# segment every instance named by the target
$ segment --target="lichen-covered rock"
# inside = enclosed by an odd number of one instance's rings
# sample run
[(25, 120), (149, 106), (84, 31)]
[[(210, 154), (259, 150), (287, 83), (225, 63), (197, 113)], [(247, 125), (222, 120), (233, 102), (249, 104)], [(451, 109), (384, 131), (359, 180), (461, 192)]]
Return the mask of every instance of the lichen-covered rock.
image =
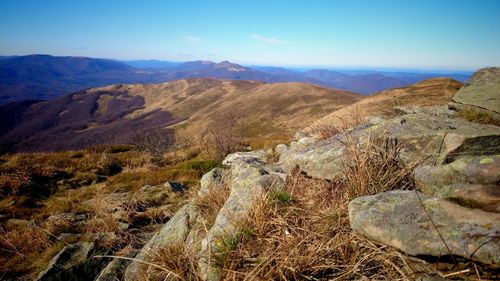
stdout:
[(385, 136), (397, 139), (402, 148), (400, 155), (402, 161), (407, 163), (418, 160), (424, 160), (428, 163), (441, 163), (450, 162), (461, 157), (469, 155), (491, 155), (500, 153), (500, 127), (490, 125), (472, 123), (460, 118), (445, 118), (439, 116), (420, 114), (409, 114), (373, 125), (369, 124), (355, 128), (326, 140), (320, 141), (310, 145), (301, 146), (297, 145), (282, 153), (278, 162), (287, 173), (297, 166), (309, 175), (316, 178), (332, 180), (340, 175), (342, 171), (342, 165), (344, 161), (345, 141), (348, 139), (359, 144), (371, 136)]
[(207, 173), (203, 175), (200, 181), (200, 189), (198, 193), (199, 198), (204, 196), (209, 192), (210, 188), (215, 188), (219, 186), (220, 186), (223, 181), (224, 178), (228, 175), (228, 171), (224, 169), (216, 167)]
[[(422, 204), (415, 191), (392, 191), (375, 195), (356, 198), (349, 203), (349, 218), (352, 229), (376, 241), (399, 249), (411, 255), (418, 255), (441, 256), (450, 254), (468, 258), (488, 264), (498, 266), (500, 262), (500, 214), (464, 207), (443, 198), (435, 198), (421, 193)], [(441, 239), (437, 231), (442, 235), (445, 244)], [(428, 215), (432, 217), (433, 224)]]
[(486, 112), (492, 115), (496, 120), (500, 120), (500, 67), (492, 67), (478, 70), (474, 74), (470, 79), (468, 84), (460, 89), (453, 97), (451, 107), (461, 110), (466, 109), (482, 112)]
[(415, 168), (414, 175), (416, 186), (425, 192), (431, 194), (438, 192), (442, 187), (453, 184), (460, 184), (464, 183), (477, 184), (495, 184), (500, 182), (500, 155), (490, 155), (488, 156), (464, 157), (448, 164), (442, 165), (422, 165)]
[[(191, 229), (191, 227), (196, 221), (199, 214), (199, 210), (195, 205), (190, 203), (185, 205), (180, 209), (176, 213), (171, 219), (141, 250), (134, 259), (147, 262), (150, 261), (159, 250), (178, 243), (182, 244), (185, 243), (187, 237)], [(124, 280), (141, 280), (140, 277), (148, 276), (148, 271), (147, 273), (148, 266), (143, 263), (133, 261), (127, 268), (125, 272)]]
[(494, 212), (500, 212), (500, 180), (500, 155), (490, 155), (492, 156), (465, 157), (445, 165), (426, 165), (418, 166), (414, 172), (415, 183), (418, 188), (424, 192), (442, 198), (446, 198), (466, 207), (477, 208), (487, 211)]

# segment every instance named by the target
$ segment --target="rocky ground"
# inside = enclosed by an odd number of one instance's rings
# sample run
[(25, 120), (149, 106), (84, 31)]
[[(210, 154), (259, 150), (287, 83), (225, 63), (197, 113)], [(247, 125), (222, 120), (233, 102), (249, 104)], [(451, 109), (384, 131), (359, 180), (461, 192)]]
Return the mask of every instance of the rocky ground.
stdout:
[[(239, 152), (226, 156), (223, 168), (215, 168), (202, 177), (198, 193), (174, 214), (170, 219), (142, 248), (117, 257), (107, 257), (95, 265), (92, 253), (93, 242), (80, 242), (66, 246), (52, 260), (48, 268), (40, 273), (37, 280), (79, 280), (77, 276), (69, 277), (68, 273), (78, 267), (88, 267), (97, 280), (168, 280), (275, 279), (322, 280), (328, 279), (345, 280), (440, 280), (444, 279), (497, 280), (500, 276), (500, 128), (496, 124), (500, 94), (500, 68), (481, 69), (468, 84), (458, 92), (449, 106), (416, 107), (397, 107), (393, 115), (370, 119), (362, 125), (338, 132), (325, 139), (313, 134), (297, 134), (296, 140), (288, 145), (283, 144), (270, 151)], [(156, 187), (144, 187), (153, 193)]]

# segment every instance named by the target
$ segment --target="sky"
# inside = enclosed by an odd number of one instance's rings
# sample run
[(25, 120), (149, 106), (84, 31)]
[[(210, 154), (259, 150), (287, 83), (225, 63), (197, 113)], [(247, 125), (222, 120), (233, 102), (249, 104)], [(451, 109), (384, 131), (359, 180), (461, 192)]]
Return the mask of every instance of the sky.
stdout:
[(225, 60), (243, 64), (294, 66), (356, 67), (372, 67), (455, 70), (471, 70), (487, 66), (500, 66), (500, 0), (343, 0), (246, 0), (159, 0), (139, 1), (117, 0), (0, 0), (0, 55), (44, 54), (122, 59), (153, 59), (179, 61), (204, 60), (220, 61)]

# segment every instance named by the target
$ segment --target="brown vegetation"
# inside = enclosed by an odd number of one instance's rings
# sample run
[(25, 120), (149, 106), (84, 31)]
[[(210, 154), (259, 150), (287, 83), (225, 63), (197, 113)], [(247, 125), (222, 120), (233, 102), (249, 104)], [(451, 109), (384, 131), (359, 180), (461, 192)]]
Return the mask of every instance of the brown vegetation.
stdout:
[(361, 100), (348, 106), (346, 106), (312, 123), (305, 131), (309, 133), (319, 126), (330, 126), (343, 127), (344, 124), (356, 123), (355, 119), (362, 120), (369, 116), (390, 116), (395, 114), (392, 109), (396, 106), (423, 106), (446, 105), (451, 99), (454, 94), (461, 88), (463, 84), (455, 80), (446, 78), (435, 78), (422, 81), (418, 83), (405, 87), (395, 89), (387, 90)]

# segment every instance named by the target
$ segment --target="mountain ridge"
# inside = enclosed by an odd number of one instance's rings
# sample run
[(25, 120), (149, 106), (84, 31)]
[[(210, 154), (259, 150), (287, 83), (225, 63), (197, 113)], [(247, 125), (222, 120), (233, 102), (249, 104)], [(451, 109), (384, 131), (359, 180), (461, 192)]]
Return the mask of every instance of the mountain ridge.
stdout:
[[(226, 61), (217, 63), (210, 61), (174, 62), (156, 61), (142, 61), (130, 62), (107, 59), (97, 59), (85, 57), (60, 57), (48, 55), (30, 55), (5, 57), (0, 60), (0, 105), (16, 101), (38, 99), (44, 100), (51, 99), (83, 89), (121, 83), (131, 84), (138, 83), (158, 83), (188, 78), (214, 78), (225, 79), (254, 80), (266, 82), (300, 82), (314, 84), (330, 88), (346, 90), (364, 94), (372, 94), (386, 89), (405, 86), (426, 79), (435, 77), (439, 74), (413, 74), (403, 73), (391, 75), (379, 73), (359, 74), (348, 74), (337, 71), (318, 69), (301, 72), (284, 68), (268, 67), (248, 67)], [(466, 77), (456, 74), (457, 78), (466, 79)]]

